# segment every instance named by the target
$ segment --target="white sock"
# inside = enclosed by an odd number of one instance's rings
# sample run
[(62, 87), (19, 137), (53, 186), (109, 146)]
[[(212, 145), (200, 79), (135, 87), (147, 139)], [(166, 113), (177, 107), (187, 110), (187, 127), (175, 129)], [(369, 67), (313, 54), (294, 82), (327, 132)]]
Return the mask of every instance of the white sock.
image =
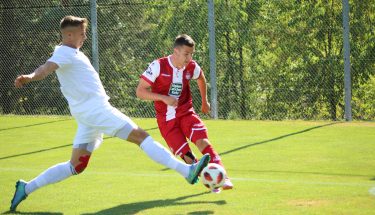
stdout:
[(58, 182), (67, 178), (73, 175), (74, 173), (74, 168), (69, 161), (66, 162), (58, 164), (49, 168), (43, 172), (35, 178), (28, 182), (28, 183), (25, 188), (25, 191), (27, 195), (33, 192), (39, 188), (46, 185)]
[(159, 143), (153, 140), (151, 136), (148, 136), (140, 145), (141, 149), (153, 160), (156, 162), (161, 164), (171, 169), (173, 169), (180, 173), (180, 174), (186, 178), (189, 174), (190, 169), (190, 165), (188, 165), (178, 160), (164, 147)]

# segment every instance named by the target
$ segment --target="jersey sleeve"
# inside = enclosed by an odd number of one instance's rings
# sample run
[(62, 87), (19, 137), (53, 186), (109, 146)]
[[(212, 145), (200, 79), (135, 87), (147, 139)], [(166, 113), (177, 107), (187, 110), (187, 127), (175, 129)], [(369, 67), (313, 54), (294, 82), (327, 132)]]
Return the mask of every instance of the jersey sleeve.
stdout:
[(71, 59), (69, 55), (70, 54), (65, 53), (63, 49), (59, 48), (57, 50), (56, 48), (53, 54), (47, 61), (49, 61), (55, 63), (60, 67), (58, 68), (62, 68), (70, 64), (71, 64)]
[(158, 76), (159, 76), (160, 72), (160, 65), (158, 61), (156, 60), (155, 59), (143, 73), (141, 76), (141, 78), (148, 82), (151, 86), (155, 81)]
[(193, 72), (193, 76), (192, 79), (198, 79), (200, 77), (202, 70), (201, 72), (201, 67), (196, 63), (195, 62), (195, 67)]

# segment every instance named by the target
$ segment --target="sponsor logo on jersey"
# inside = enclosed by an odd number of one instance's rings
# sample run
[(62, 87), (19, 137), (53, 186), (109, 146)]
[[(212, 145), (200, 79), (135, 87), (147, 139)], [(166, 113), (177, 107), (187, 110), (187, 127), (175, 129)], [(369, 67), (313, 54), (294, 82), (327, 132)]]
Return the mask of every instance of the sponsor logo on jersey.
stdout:
[(148, 67), (148, 69), (146, 71), (147, 74), (151, 76), (153, 75), (151, 67)]
[(172, 83), (170, 87), (168, 95), (169, 94), (170, 96), (179, 97), (181, 95), (182, 89), (182, 83)]

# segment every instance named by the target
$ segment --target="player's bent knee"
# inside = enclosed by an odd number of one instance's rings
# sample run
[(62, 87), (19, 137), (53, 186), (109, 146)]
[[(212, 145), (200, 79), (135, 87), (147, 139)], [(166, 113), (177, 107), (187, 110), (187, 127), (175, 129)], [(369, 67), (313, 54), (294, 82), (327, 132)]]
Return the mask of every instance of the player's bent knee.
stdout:
[(130, 133), (128, 138), (127, 140), (133, 143), (140, 145), (143, 141), (145, 139), (150, 135), (147, 132), (140, 128), (135, 128), (137, 129), (133, 129), (131, 133)]
[(81, 173), (85, 170), (88, 165), (90, 157), (90, 155), (83, 155), (79, 157), (79, 160), (77, 164), (76, 165), (72, 165), (74, 166), (74, 170), (76, 174), (80, 174)]

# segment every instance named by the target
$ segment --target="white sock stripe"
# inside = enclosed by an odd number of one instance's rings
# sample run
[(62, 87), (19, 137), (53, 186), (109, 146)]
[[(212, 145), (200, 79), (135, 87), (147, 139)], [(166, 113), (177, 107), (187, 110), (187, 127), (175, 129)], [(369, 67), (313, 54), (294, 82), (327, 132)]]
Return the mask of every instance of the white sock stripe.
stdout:
[(181, 151), (184, 146), (188, 144), (188, 142), (186, 142), (175, 152), (175, 156), (176, 155)]

